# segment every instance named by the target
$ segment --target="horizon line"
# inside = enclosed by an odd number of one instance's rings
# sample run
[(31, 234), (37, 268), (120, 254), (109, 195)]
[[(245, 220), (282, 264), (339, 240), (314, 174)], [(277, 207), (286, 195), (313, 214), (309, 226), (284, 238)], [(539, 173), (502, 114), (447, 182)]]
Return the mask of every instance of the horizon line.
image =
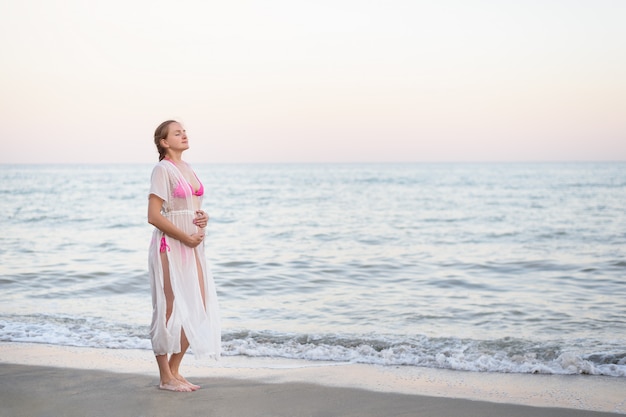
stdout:
[[(374, 165), (383, 165), (402, 164), (406, 165), (413, 164), (566, 164), (570, 163), (574, 164), (581, 163), (626, 163), (626, 159), (603, 159), (591, 160), (484, 160), (467, 160), (411, 161), (305, 161), (307, 162), (299, 161), (292, 162), (284, 161), (243, 161), (237, 162), (195, 161), (190, 163), (196, 165), (200, 164), (205, 165), (365, 165), (369, 164)], [(106, 162), (0, 162), (0, 165), (66, 165), (72, 165), (76, 166), (85, 165), (153, 165), (159, 162), (117, 162), (110, 161)]]

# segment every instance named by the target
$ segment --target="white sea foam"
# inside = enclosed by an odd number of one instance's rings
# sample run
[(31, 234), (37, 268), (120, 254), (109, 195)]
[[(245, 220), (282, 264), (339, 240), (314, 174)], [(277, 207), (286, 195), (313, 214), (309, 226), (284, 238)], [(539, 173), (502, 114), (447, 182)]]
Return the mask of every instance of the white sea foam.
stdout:
[[(273, 332), (238, 332), (224, 333), (223, 356), (245, 356), (259, 358), (278, 358), (345, 363), (358, 363), (391, 366), (412, 366), (481, 372), (604, 375), (622, 377), (626, 376), (626, 354), (600, 353), (587, 357), (575, 352), (561, 352), (555, 342), (540, 344), (523, 340), (481, 341), (452, 338), (429, 338), (425, 336), (403, 339), (392, 336), (376, 336), (284, 334)], [(39, 343), (66, 346), (118, 349), (150, 349), (150, 343), (146, 335), (148, 327), (136, 327), (113, 325), (100, 319), (74, 319), (67, 317), (37, 315), (26, 318), (17, 316), (0, 319), (0, 341), (11, 342)], [(534, 351), (523, 354), (510, 353), (530, 349)]]

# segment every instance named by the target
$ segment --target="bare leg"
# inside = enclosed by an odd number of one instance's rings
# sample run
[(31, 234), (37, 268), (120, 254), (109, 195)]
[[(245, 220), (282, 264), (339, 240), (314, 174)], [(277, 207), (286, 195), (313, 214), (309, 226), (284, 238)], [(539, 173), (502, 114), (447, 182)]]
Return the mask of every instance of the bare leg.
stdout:
[[(166, 390), (181, 392), (189, 392), (198, 389), (192, 384), (190, 384), (178, 374), (178, 368), (183, 356), (189, 345), (183, 331), (181, 338), (181, 352), (177, 354), (172, 354), (168, 361), (168, 355), (155, 355), (159, 369), (160, 377), (160, 388)], [(170, 318), (173, 308), (174, 297), (169, 272), (169, 264), (166, 253), (161, 253), (161, 259), (163, 268), (164, 284), (164, 290), (166, 301), (166, 322)], [(176, 365), (175, 372), (172, 372), (171, 362), (173, 358)]]
[[(188, 385), (195, 390), (200, 388), (200, 386), (191, 383), (184, 378), (179, 372), (180, 364), (185, 353), (189, 346), (189, 343), (183, 329), (181, 337), (181, 352), (176, 354), (172, 354), (169, 361), (169, 367), (173, 376), (180, 381)], [(199, 283), (203, 304), (206, 308), (204, 281), (204, 277), (198, 254), (196, 251), (196, 264)]]
[(177, 379), (177, 380), (191, 388), (192, 391), (194, 391), (202, 387), (191, 383), (184, 378), (179, 372), (179, 368), (185, 353), (189, 347), (189, 343), (183, 330), (182, 329), (181, 340), (181, 352), (173, 354), (170, 357), (168, 366), (173, 377)]
[(206, 302), (205, 287), (204, 276), (197, 249), (196, 250), (196, 263), (199, 285), (201, 294), (204, 307), (206, 311)]
[[(172, 374), (175, 378), (191, 387), (194, 391), (201, 387), (191, 383), (184, 378), (179, 372), (179, 368), (184, 354), (189, 347), (189, 343), (183, 329), (181, 337), (181, 352), (176, 354), (172, 354), (169, 360), (169, 367)], [(196, 251), (196, 264), (200, 289), (203, 303), (206, 309), (204, 281), (204, 277), (198, 254)]]
[(160, 374), (160, 381), (159, 388), (165, 390), (180, 392), (192, 392), (193, 390), (190, 386), (180, 381), (172, 375), (169, 366), (168, 359), (167, 355), (156, 355), (157, 365), (158, 363)]

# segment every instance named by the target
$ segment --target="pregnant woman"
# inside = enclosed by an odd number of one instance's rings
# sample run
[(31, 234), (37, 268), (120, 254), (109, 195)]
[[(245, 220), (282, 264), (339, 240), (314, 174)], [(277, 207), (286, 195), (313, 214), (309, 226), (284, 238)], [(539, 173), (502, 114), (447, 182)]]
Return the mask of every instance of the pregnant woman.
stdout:
[(221, 334), (218, 304), (214, 282), (204, 255), (204, 239), (208, 216), (201, 208), (204, 187), (190, 166), (182, 160), (182, 153), (189, 148), (187, 134), (179, 122), (169, 120), (160, 124), (155, 131), (154, 139), (159, 155), (159, 162), (152, 171), (148, 210), (148, 222), (155, 227), (149, 251), (149, 273), (151, 281), (153, 312), (150, 334), (153, 349), (159, 368), (161, 389), (183, 392), (195, 391), (201, 387), (188, 382), (179, 372), (180, 363), (189, 346), (197, 358), (211, 357), (218, 358), (220, 354)]

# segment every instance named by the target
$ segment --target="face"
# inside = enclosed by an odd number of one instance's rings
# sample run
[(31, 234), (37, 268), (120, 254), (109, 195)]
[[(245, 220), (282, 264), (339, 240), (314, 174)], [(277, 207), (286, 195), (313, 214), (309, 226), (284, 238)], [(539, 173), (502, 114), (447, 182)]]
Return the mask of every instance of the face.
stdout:
[(181, 151), (185, 150), (189, 148), (188, 140), (186, 132), (182, 126), (177, 122), (172, 122), (168, 127), (168, 134), (166, 138), (162, 139), (161, 143), (163, 147), (169, 150), (176, 151)]

